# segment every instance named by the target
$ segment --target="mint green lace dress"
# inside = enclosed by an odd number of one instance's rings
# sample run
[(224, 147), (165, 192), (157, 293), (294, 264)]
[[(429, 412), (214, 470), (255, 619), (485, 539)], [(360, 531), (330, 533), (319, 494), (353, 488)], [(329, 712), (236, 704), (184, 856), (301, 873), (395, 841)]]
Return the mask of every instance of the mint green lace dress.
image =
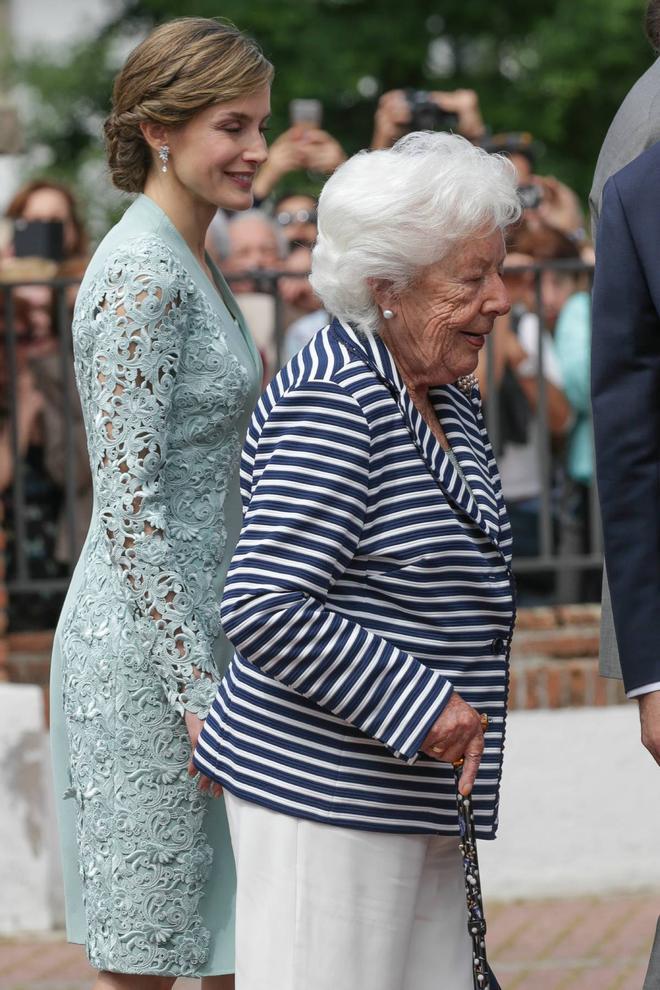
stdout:
[(259, 390), (260, 361), (227, 286), (216, 271), (214, 286), (165, 214), (148, 198), (140, 195), (96, 251), (79, 292), (73, 326), (76, 373), (85, 420), (94, 486), (92, 523), (59, 622), (53, 654), (51, 689), (52, 750), (64, 873), (68, 938), (84, 944), (94, 967), (124, 973), (198, 976), (234, 972), (234, 867), (223, 802), (202, 796), (187, 773), (190, 746), (183, 718), (185, 709), (204, 717), (231, 653), (219, 622), (219, 602), (228, 565), (242, 523), (238, 483), (240, 446)]

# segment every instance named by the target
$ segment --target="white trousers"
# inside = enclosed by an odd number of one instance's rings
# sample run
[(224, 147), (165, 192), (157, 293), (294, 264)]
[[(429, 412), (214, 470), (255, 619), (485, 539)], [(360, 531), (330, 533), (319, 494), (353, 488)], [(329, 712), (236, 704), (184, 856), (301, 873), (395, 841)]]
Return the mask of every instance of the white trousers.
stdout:
[(237, 870), (236, 928), (236, 990), (472, 990), (471, 943), (467, 930), (467, 916), (461, 860), (456, 838), (360, 831), (311, 822), (276, 813), (224, 791)]

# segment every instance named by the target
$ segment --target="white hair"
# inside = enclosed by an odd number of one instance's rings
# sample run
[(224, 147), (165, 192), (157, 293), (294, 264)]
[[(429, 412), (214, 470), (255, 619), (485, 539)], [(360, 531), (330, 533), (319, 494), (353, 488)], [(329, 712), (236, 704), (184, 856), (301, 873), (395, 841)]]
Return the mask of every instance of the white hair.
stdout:
[(472, 237), (489, 234), (518, 220), (521, 210), (516, 191), (515, 166), (504, 156), (490, 154), (460, 136), (433, 132), (414, 132), (400, 139), (391, 149), (358, 153), (338, 168), (323, 187), (318, 206), (318, 238), (313, 252), (311, 284), (327, 310), (344, 321), (358, 324), (362, 330), (375, 332), (379, 325), (379, 312), (372, 295), (370, 280), (388, 281), (396, 295), (411, 284), (420, 269), (442, 259), (453, 248)]
[(218, 208), (207, 230), (206, 241), (207, 250), (219, 261), (225, 260), (228, 256), (230, 252), (230, 248), (228, 230), (228, 220), (224, 212)]
[(258, 221), (272, 232), (276, 243), (278, 258), (283, 259), (287, 256), (288, 250), (288, 243), (278, 223), (271, 217), (258, 208), (252, 208), (235, 214), (230, 219), (228, 225), (228, 238), (231, 239), (231, 229), (241, 225), (246, 222)]

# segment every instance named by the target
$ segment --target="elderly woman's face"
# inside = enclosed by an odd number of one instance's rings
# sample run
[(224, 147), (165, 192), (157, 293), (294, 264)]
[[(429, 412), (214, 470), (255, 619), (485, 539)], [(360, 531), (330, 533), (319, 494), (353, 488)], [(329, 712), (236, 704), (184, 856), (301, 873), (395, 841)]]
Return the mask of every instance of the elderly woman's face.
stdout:
[(498, 230), (488, 236), (475, 238), (455, 250), (441, 261), (425, 268), (411, 287), (399, 297), (395, 323), (388, 338), (396, 357), (400, 357), (412, 372), (423, 377), (429, 385), (449, 383), (476, 370), (479, 353), (498, 316), (505, 314), (510, 308), (508, 297), (501, 275), (506, 252), (502, 233)]

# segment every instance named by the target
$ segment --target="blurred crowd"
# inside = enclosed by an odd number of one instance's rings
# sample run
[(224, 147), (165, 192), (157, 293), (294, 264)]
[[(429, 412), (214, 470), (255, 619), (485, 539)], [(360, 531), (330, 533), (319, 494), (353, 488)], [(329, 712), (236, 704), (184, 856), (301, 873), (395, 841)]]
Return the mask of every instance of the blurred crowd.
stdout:
[[(451, 129), (491, 152), (508, 155), (517, 171), (524, 218), (510, 236), (505, 276), (512, 304), (511, 313), (496, 324), (491, 346), (483, 352), (478, 377), (496, 439), (498, 462), (514, 531), (516, 557), (540, 556), (539, 523), (543, 492), (550, 490), (552, 551), (578, 555), (588, 551), (593, 464), (589, 396), (590, 333), (589, 274), (593, 253), (578, 195), (555, 177), (537, 174), (538, 145), (528, 133), (491, 134), (486, 126), (474, 91), (424, 92), (401, 89), (382, 94), (375, 112), (370, 148), (386, 148), (411, 129)], [(6, 210), (9, 234), (0, 248), (0, 317), (4, 346), (0, 356), (0, 495), (7, 538), (7, 576), (16, 586), (9, 618), (14, 629), (52, 627), (62, 600), (46, 583), (67, 575), (82, 545), (90, 509), (91, 481), (81, 417), (73, 382), (72, 359), (66, 343), (78, 284), (89, 256), (88, 237), (73, 193), (62, 184), (47, 179), (30, 182), (17, 192)], [(316, 100), (293, 100), (290, 127), (271, 143), (269, 158), (256, 176), (254, 209), (231, 217), (219, 212), (208, 231), (207, 250), (232, 286), (262, 356), (265, 382), (329, 321), (307, 280), (317, 228), (315, 190), (347, 157), (339, 142), (322, 127), (321, 106)], [(522, 602), (550, 601), (557, 590), (552, 570), (519, 577)], [(562, 597), (581, 601), (598, 597), (597, 575), (577, 571), (562, 589)], [(20, 577), (30, 577), (31, 591), (21, 590)], [(546, 444), (546, 460), (539, 456), (540, 444)], [(25, 560), (19, 561), (18, 532)], [(20, 462), (20, 486), (14, 484)]]
[[(0, 508), (6, 539), (6, 578), (11, 581), (26, 581), (30, 584), (12, 593), (9, 612), (11, 630), (54, 627), (63, 597), (47, 588), (48, 582), (66, 577), (83, 541), (91, 507), (91, 479), (81, 415), (74, 384), (72, 359), (69, 349), (60, 347), (62, 324), (70, 323), (78, 284), (89, 257), (88, 237), (73, 194), (65, 185), (46, 179), (30, 181), (17, 192), (5, 210), (11, 235), (2, 246), (0, 261), (0, 325), (4, 347), (0, 355)], [(73, 495), (69, 520), (64, 496), (69, 485)], [(59, 290), (53, 287), (56, 280), (62, 285)]]

